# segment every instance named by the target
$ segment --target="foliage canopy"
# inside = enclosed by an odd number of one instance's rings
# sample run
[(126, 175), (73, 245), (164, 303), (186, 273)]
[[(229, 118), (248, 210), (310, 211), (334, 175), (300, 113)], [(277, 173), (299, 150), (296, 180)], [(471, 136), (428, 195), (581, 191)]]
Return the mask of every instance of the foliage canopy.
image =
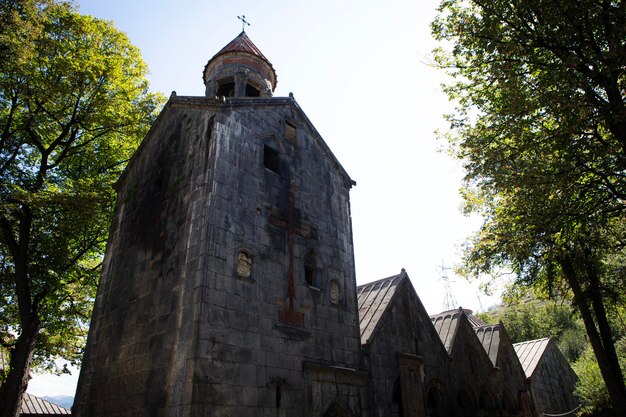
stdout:
[(571, 363), (575, 362), (585, 349), (587, 344), (584, 327), (579, 317), (573, 310), (571, 306), (545, 300), (535, 300), (527, 302), (510, 304), (506, 307), (502, 306), (495, 310), (480, 314), (479, 318), (489, 323), (503, 322), (512, 343), (516, 343), (550, 337), (554, 339), (567, 360)]
[[(573, 364), (573, 368), (579, 378), (575, 393), (581, 400), (584, 405), (581, 410), (582, 415), (588, 415), (595, 416), (608, 414), (611, 407), (611, 401), (606, 387), (592, 349), (589, 346), (583, 353), (577, 362)], [(626, 369), (626, 337), (623, 337), (616, 342), (616, 348), (622, 369)]]
[(86, 332), (115, 199), (112, 186), (154, 119), (155, 111), (162, 101), (161, 96), (149, 93), (145, 65), (137, 48), (109, 22), (78, 14), (70, 4), (44, 0), (11, 1), (1, 0), (0, 6), (0, 166), (0, 343), (10, 354), (10, 365), (3, 376), (3, 415), (9, 415), (13, 406), (8, 404), (26, 388), (28, 370), (31, 364), (46, 368), (54, 367), (54, 359), (60, 357), (73, 362), (79, 361)]
[(501, 269), (514, 272), (518, 283), (543, 287), (550, 293), (569, 297), (579, 310), (616, 410), (626, 411), (626, 390), (617, 363), (613, 337), (606, 312), (624, 303), (623, 287), (626, 282), (624, 267), (626, 171), (626, 4), (622, 1), (561, 1), (545, 2), (536, 0), (488, 1), (443, 0), (432, 27), (435, 37), (451, 44), (450, 49), (436, 51), (438, 65), (448, 69), (453, 81), (444, 89), (458, 104), (455, 114), (450, 116), (451, 130), (448, 136), (453, 154), (464, 162), (466, 172), (464, 194), (467, 212), (481, 212), (485, 220), (478, 233), (467, 242), (463, 267), (468, 275), (495, 273)]

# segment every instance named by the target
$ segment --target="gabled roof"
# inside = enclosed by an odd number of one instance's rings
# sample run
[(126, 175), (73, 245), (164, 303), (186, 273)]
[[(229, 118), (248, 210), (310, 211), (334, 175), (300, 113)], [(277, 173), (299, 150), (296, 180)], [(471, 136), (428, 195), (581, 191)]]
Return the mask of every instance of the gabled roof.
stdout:
[(545, 338), (534, 340), (512, 344), (518, 356), (524, 370), (526, 377), (530, 378), (539, 363), (549, 344), (551, 339), (549, 338)]
[[(41, 398), (24, 392), (20, 415), (70, 415), (71, 411)], [(5, 370), (9, 361), (5, 352), (0, 348), (0, 370)]]
[(271, 65), (269, 61), (262, 53), (256, 45), (252, 42), (243, 30), (240, 34), (225, 46), (212, 57), (211, 60), (221, 55), (231, 52), (244, 52), (252, 54), (257, 56), (265, 61)]
[(359, 308), (359, 316), (361, 340), (362, 345), (367, 344), (370, 340), (387, 307), (391, 302), (396, 292), (402, 281), (406, 277), (406, 273), (403, 268), (400, 274), (366, 284), (357, 287), (357, 301)]
[(498, 365), (497, 364), (498, 355), (501, 338), (501, 332), (503, 327), (500, 323), (495, 325), (489, 325), (475, 326), (474, 330), (479, 340), (494, 366)]
[(213, 56), (207, 63), (204, 68), (203, 74), (206, 74), (207, 70), (213, 61), (220, 56), (228, 54), (247, 53), (255, 56), (266, 64), (271, 72), (271, 75), (267, 74), (268, 77), (273, 77), (272, 82), (273, 83), (272, 90), (277, 86), (277, 76), (276, 71), (271, 63), (263, 54), (260, 50), (250, 39), (244, 31), (242, 32)]
[(21, 410), (21, 415), (70, 415), (71, 411), (41, 398), (27, 393), (25, 393), (23, 398)]
[(431, 315), (430, 318), (433, 325), (447, 352), (450, 353), (460, 318), (463, 315), (467, 316), (472, 313), (471, 310), (465, 310), (461, 308), (447, 311), (435, 315)]

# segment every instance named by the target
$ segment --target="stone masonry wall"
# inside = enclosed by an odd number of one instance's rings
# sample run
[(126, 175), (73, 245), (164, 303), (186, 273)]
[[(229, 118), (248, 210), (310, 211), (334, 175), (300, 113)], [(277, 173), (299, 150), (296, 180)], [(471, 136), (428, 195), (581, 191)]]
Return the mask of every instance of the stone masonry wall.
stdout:
[(207, 168), (211, 119), (215, 112), (214, 101), (205, 100), (201, 109), (177, 108), (171, 101), (166, 107), (130, 163), (120, 183), (115, 218), (112, 226), (96, 302), (83, 366), (81, 372), (74, 410), (74, 415), (95, 417), (180, 415), (177, 410), (190, 401), (191, 393), (189, 361), (193, 359), (200, 297), (196, 289), (202, 277), (202, 262), (206, 238), (201, 219), (205, 217), (206, 199), (205, 185), (212, 173)]
[[(466, 415), (494, 415), (500, 408), (499, 396), (501, 391), (497, 381), (498, 374), (465, 315), (460, 315), (456, 333), (450, 353), (451, 358), (450, 367), (450, 373), (451, 377), (448, 381), (444, 381), (448, 394), (441, 399), (453, 399), (445, 404), (458, 416)], [(463, 404), (458, 404), (461, 397)]]
[[(119, 195), (80, 380), (75, 410), (77, 416), (288, 416), (321, 415), (330, 407), (367, 416), (367, 383), (361, 378), (345, 379), (345, 369), (359, 376), (360, 361), (349, 192), (353, 183), (292, 98), (217, 99), (173, 97), (133, 158), (119, 185)], [(310, 395), (311, 386), (319, 387), (317, 396)], [(289, 268), (293, 277), (293, 288), (288, 284)], [(267, 162), (269, 149), (274, 162)]]
[[(397, 290), (395, 299), (381, 320), (367, 350), (367, 358), (371, 372), (374, 410), (377, 417), (399, 415), (398, 392), (394, 392), (398, 387), (399, 381), (398, 354), (409, 353), (422, 357), (424, 365), (423, 373), (423, 383), (428, 384), (432, 381), (444, 381), (448, 379), (449, 371), (449, 358), (435, 331), (425, 310), (407, 277), (402, 283), (402, 287)], [(426, 392), (422, 392), (423, 398), (426, 399)]]
[(565, 413), (575, 408), (579, 404), (573, 394), (577, 378), (556, 346), (553, 341), (549, 341), (552, 346), (548, 346), (537, 368), (533, 373), (531, 380), (532, 397), (538, 412), (541, 413), (558, 414)]
[(508, 335), (505, 329), (501, 327), (499, 336), (501, 341), (499, 348), (497, 367), (498, 370), (497, 375), (501, 408), (503, 409), (502, 416), (517, 416), (522, 410), (522, 405), (520, 402), (520, 393), (528, 391), (525, 373)]
[[(217, 147), (212, 169), (216, 174), (210, 187), (207, 258), (204, 266), (206, 273), (201, 289), (203, 310), (197, 339), (198, 346), (194, 377), (192, 415), (221, 416), (301, 416), (308, 409), (307, 384), (304, 363), (310, 362), (330, 367), (354, 368), (359, 366), (359, 348), (354, 267), (348, 193), (351, 184), (306, 118), (292, 99), (229, 99), (217, 115), (212, 139)], [(295, 295), (294, 310), (304, 314), (302, 326), (286, 324), (279, 320), (279, 309), (288, 309), (288, 234), (285, 228), (270, 221), (271, 217), (288, 220), (288, 192), (292, 192), (294, 225), (298, 228), (310, 230), (307, 237), (294, 233), (292, 262)], [(334, 397), (352, 398), (356, 395), (352, 386), (332, 383), (332, 389), (320, 390), (327, 398), (320, 398), (321, 403), (330, 404)], [(264, 146), (268, 146), (278, 152), (278, 163), (273, 172), (264, 165)], [(314, 286), (305, 281), (305, 266), (308, 257), (314, 259)], [(249, 274), (240, 274), (239, 265), (241, 251), (250, 259)], [(340, 288), (338, 304), (331, 303), (330, 281), (338, 283)], [(287, 137), (287, 124), (296, 128), (295, 139)]]

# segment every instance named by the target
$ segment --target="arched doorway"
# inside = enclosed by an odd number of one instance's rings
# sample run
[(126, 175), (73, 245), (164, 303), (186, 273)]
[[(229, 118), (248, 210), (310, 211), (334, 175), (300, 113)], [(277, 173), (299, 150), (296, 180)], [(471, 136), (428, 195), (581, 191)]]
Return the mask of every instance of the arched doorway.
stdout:
[(397, 378), (394, 384), (392, 395), (392, 417), (404, 417), (403, 411), (402, 396), (401, 386), (399, 378)]
[(440, 417), (445, 415), (444, 408), (444, 397), (442, 388), (441, 384), (437, 381), (433, 381), (430, 385), (427, 392), (426, 398), (426, 402), (425, 406), (426, 416), (431, 417)]

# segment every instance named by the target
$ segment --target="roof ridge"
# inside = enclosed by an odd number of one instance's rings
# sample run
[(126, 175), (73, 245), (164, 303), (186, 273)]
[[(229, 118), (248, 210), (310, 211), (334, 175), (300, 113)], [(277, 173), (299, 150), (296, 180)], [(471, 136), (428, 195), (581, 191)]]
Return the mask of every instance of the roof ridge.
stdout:
[(546, 340), (553, 339), (550, 337), (547, 337), (543, 338), (535, 339), (519, 342), (513, 343), (513, 346), (518, 345), (520, 345), (530, 343), (535, 343)]
[(460, 307), (448, 310), (446, 310), (436, 314), (429, 315), (430, 318), (433, 318), (437, 316), (448, 314), (458, 313), (460, 311), (465, 315), (467, 316), (469, 314), (473, 315), (473, 311), (470, 309), (464, 308), (460, 306)]
[(270, 61), (269, 61), (255, 44), (251, 40), (243, 30), (239, 35), (232, 40), (215, 54), (210, 61), (219, 56), (226, 53), (231, 52), (247, 52), (257, 56), (265, 61), (271, 65)]
[(502, 323), (490, 324), (488, 323), (486, 324), (475, 326), (472, 327), (476, 330), (487, 328), (490, 327), (496, 328), (497, 327), (503, 327), (503, 325)]
[(361, 289), (361, 290), (368, 286), (372, 285), (396, 278), (401, 277), (404, 273), (404, 271), (397, 274), (384, 278), (373, 281), (363, 284), (357, 286), (357, 290)]

